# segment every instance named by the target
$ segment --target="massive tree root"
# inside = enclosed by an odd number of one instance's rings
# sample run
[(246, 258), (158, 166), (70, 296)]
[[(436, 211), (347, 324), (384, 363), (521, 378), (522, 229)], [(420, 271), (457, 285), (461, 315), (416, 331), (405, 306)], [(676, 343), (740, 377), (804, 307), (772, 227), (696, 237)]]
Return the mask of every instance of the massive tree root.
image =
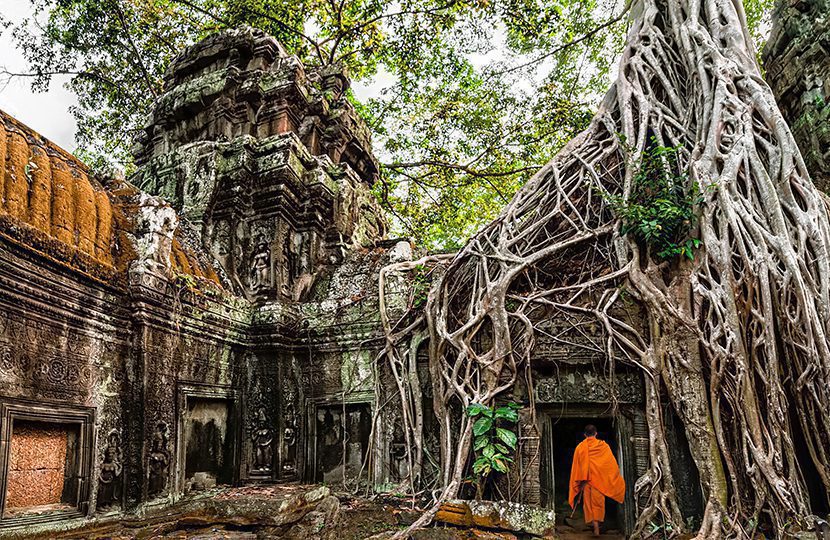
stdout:
[[(650, 523), (664, 523), (674, 532), (684, 531), (668, 458), (661, 399), (666, 395), (685, 426), (706, 502), (698, 538), (751, 537), (761, 522), (779, 538), (794, 527), (811, 527), (811, 508), (803, 473), (808, 460), (826, 493), (830, 487), (830, 340), (830, 225), (824, 200), (812, 184), (793, 139), (756, 64), (739, 0), (637, 0), (632, 7), (633, 23), (616, 82), (603, 101), (591, 126), (528, 182), (497, 219), (466, 244), (432, 288), (426, 310), (434, 406), (441, 422), (443, 499), (456, 495), (468, 461), (472, 427), (466, 418), (454, 429), (449, 420), (448, 404), (489, 403), (514, 384), (530, 363), (539, 315), (594, 321), (602, 328), (607, 358), (643, 369), (652, 464), (636, 484), (639, 501), (636, 537), (645, 537)], [(652, 145), (680, 146), (679, 165), (706, 193), (695, 232), (703, 242), (693, 258), (659, 262), (644, 244), (620, 234), (621, 222), (608, 201), (631, 196), (637, 163), (629, 157)], [(641, 328), (619, 316), (622, 294), (632, 295), (646, 316)], [(795, 459), (795, 438), (802, 438), (810, 455)], [(400, 346), (400, 332), (388, 350)]]

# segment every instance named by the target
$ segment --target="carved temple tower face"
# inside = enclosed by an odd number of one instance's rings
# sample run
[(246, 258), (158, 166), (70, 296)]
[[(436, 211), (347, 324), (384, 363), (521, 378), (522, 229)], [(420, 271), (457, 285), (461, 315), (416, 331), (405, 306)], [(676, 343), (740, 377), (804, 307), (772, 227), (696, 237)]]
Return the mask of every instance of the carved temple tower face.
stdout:
[(345, 248), (369, 244), (386, 234), (386, 225), (369, 190), (378, 177), (378, 164), (372, 155), (369, 132), (345, 96), (349, 81), (338, 65), (307, 72), (297, 58), (287, 54), (277, 41), (258, 30), (243, 28), (215, 35), (184, 51), (172, 64), (166, 77), (165, 91), (157, 102), (135, 154), (139, 170), (131, 180), (141, 189), (170, 201), (179, 213), (201, 231), (203, 247), (218, 260), (232, 289), (252, 300), (300, 300), (310, 288), (321, 266), (339, 261)]

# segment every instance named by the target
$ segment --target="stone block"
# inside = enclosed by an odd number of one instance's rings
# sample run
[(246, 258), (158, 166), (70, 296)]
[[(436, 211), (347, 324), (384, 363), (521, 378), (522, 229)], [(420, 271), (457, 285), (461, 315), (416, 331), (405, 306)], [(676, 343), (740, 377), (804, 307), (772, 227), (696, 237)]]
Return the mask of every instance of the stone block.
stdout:
[(467, 527), (480, 527), (490, 529), (499, 529), (539, 536), (552, 535), (555, 524), (553, 511), (519, 503), (504, 501), (477, 501), (451, 500), (442, 504), (435, 517), (436, 521)]
[(6, 503), (6, 508), (23, 508), (60, 503), (64, 480), (64, 471), (60, 469), (30, 469), (26, 470), (13, 470), (8, 472)]

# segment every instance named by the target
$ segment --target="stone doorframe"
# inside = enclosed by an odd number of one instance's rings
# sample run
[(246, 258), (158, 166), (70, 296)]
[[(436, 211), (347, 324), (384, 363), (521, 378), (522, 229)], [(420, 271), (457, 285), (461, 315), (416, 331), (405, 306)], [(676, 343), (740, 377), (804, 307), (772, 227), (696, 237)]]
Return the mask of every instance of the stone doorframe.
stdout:
[[(370, 392), (355, 392), (346, 397), (341, 393), (328, 394), (321, 397), (305, 399), (305, 416), (307, 437), (305, 437), (305, 455), (302, 460), (303, 470), (300, 476), (303, 480), (313, 482), (316, 475), (316, 467), (317, 461), (316, 457), (317, 443), (316, 423), (317, 409), (321, 406), (360, 404), (368, 405), (370, 413), (374, 419), (375, 408), (374, 393)], [(369, 440), (370, 449), (377, 446), (379, 432), (375, 430), (375, 441)], [(365, 470), (368, 479), (374, 481), (373, 471)]]
[[(640, 405), (619, 404), (617, 414), (612, 414), (609, 403), (589, 404), (547, 403), (537, 405), (537, 414), (542, 427), (542, 439), (541, 444), (542, 452), (549, 456), (553, 456), (553, 442), (552, 423), (554, 419), (564, 419), (588, 417), (611, 419), (615, 430), (618, 448), (617, 460), (626, 483), (626, 491), (622, 514), (623, 520), (621, 524), (624, 533), (628, 534), (633, 528), (636, 519), (635, 512), (634, 484), (642, 472), (642, 458), (639, 454), (637, 440), (639, 434), (637, 428), (643, 415), (642, 411), (636, 408)], [(553, 467), (548, 466), (547, 478), (541, 478), (542, 472), (540, 468), (540, 482), (546, 482), (551, 486), (555, 485)], [(552, 506), (549, 500), (547, 506)]]
[(241, 432), (241, 413), (238, 400), (239, 392), (232, 387), (225, 385), (214, 385), (202, 383), (188, 383), (178, 382), (177, 387), (177, 397), (176, 404), (177, 408), (176, 423), (176, 466), (174, 480), (173, 499), (178, 499), (184, 495), (184, 490), (186, 470), (186, 449), (185, 432), (189, 399), (203, 399), (222, 400), (228, 402), (228, 429), (227, 436), (231, 438), (230, 447), (233, 451), (233, 455), (229, 456), (233, 472), (233, 485), (237, 485), (239, 481)]
[[(21, 526), (82, 517), (90, 515), (90, 499), (93, 449), (95, 448), (94, 434), (95, 408), (45, 402), (0, 398), (0, 528)], [(24, 515), (4, 519), (8, 472), (14, 420), (67, 424), (77, 426), (79, 432), (78, 447), (78, 454), (74, 465), (75, 469), (74, 473), (78, 481), (75, 508), (36, 515)]]

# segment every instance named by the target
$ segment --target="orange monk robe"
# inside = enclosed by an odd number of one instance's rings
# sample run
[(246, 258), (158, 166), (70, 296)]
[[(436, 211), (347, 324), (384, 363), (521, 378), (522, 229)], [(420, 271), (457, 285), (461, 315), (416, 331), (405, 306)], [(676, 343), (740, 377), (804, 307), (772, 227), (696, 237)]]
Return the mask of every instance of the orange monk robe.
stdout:
[(570, 479), (569, 499), (570, 507), (574, 507), (576, 497), (579, 491), (580, 482), (586, 481), (583, 494), (583, 505), (585, 522), (598, 521), (604, 521), (605, 513), (605, 496), (609, 497), (622, 504), (625, 493), (625, 482), (621, 475), (616, 460), (607, 443), (594, 437), (588, 437), (577, 446), (574, 455)]

